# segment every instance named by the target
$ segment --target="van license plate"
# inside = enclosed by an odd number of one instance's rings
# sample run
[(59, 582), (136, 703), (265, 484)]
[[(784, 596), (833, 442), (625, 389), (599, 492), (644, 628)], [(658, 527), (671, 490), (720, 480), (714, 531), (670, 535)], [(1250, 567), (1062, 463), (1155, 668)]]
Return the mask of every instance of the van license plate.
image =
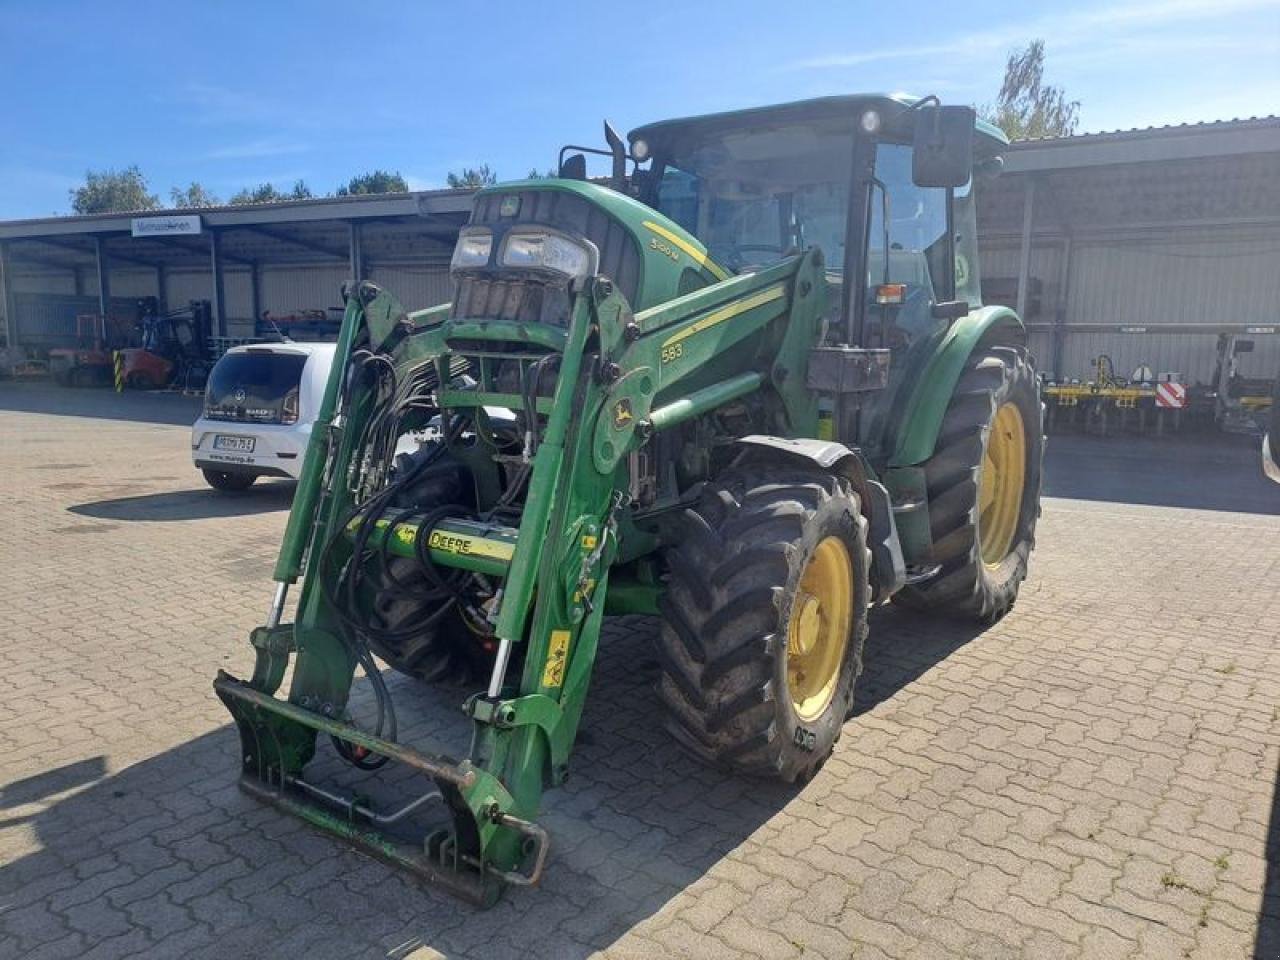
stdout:
[(256, 438), (224, 435), (215, 435), (213, 445), (214, 449), (247, 453), (253, 453)]

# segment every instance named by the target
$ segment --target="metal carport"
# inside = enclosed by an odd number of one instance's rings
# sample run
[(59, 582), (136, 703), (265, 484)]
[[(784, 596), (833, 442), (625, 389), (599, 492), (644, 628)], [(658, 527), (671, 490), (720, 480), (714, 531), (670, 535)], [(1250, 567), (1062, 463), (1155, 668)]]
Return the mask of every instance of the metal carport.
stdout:
[[(311, 270), (324, 293), (302, 292), (295, 296), (326, 296), (336, 300), (339, 279), (375, 279), (379, 270), (432, 269), (443, 275), (459, 228), (470, 210), (470, 191), (438, 191), (335, 198), (253, 205), (63, 217), (0, 223), (0, 267), (2, 271), (4, 312), (9, 342), (21, 344), (19, 299), (22, 294), (96, 298), (98, 313), (111, 312), (113, 292), (130, 297), (156, 295), (164, 308), (168, 301), (199, 297), (211, 301), (217, 336), (232, 333), (230, 319), (250, 322), (262, 314), (264, 271), (275, 271), (286, 285)], [(158, 236), (134, 236), (135, 221), (186, 220), (187, 232)], [(229, 312), (229, 285), (233, 286), (237, 310)], [(437, 301), (440, 288), (439, 283), (426, 296)]]
[[(1015, 142), (1006, 150), (1004, 174), (979, 188), (980, 236), (987, 299), (1014, 305), (1027, 322), (1041, 369), (1059, 378), (1088, 377), (1093, 356), (1110, 354), (1123, 374), (1142, 364), (1160, 371), (1178, 372), (1191, 381), (1207, 381), (1213, 372), (1217, 331), (1280, 324), (1280, 116)], [(1262, 336), (1247, 362), (1252, 376), (1274, 376), (1280, 364), (1280, 336)]]

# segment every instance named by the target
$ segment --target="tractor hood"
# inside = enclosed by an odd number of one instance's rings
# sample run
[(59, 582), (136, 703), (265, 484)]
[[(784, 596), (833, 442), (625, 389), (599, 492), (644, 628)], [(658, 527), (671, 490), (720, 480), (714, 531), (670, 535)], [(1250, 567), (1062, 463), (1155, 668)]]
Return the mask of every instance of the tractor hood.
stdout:
[(610, 278), (635, 310), (642, 310), (729, 276), (708, 259), (705, 247), (677, 224), (651, 208), (601, 184), (568, 179), (540, 179), (508, 183), (478, 191), (468, 225), (463, 229), (451, 268), (456, 289), (451, 314), (454, 319), (501, 320), (565, 327), (569, 310), (569, 288), (575, 276), (596, 273)]

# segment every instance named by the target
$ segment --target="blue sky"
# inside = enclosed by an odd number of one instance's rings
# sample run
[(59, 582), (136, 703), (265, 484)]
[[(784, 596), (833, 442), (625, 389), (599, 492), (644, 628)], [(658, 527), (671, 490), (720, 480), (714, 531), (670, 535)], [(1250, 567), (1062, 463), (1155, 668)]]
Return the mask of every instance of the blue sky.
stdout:
[(1048, 43), (1047, 79), (1081, 102), (1082, 131), (1280, 113), (1280, 0), (1141, 0), (1131, 3), (925, 2), (709, 2), (673, 4), (554, 2), (409, 3), (85, 2), (0, 0), (0, 81), (7, 92), (0, 116), (0, 220), (69, 212), (68, 191), (89, 170), (138, 164), (165, 201), (170, 187), (198, 180), (224, 199), (243, 186), (269, 180), (283, 187), (302, 177), (317, 192), (329, 192), (351, 175), (378, 167), (400, 171), (416, 189), (441, 186), (449, 170), (488, 161), (505, 179), (550, 166), (562, 142), (597, 143), (606, 115), (622, 130), (663, 118), (835, 93), (900, 90), (980, 105), (995, 98), (1007, 50), (1040, 36)]

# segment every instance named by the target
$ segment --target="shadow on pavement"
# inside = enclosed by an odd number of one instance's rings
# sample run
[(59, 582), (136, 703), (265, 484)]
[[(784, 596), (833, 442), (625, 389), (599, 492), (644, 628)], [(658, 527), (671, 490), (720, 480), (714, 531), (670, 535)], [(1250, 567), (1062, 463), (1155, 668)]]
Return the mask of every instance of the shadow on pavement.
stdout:
[(118, 394), (108, 388), (67, 388), (45, 381), (31, 382), (0, 380), (0, 411), (8, 411), (161, 424), (190, 426), (199, 417), (203, 402), (202, 397), (188, 397), (180, 394), (142, 391), (128, 391)]
[(7, 809), (38, 802), (50, 796), (65, 792), (101, 779), (106, 773), (105, 757), (101, 755), (52, 769), (12, 783), (0, 789), (0, 809)]
[(1272, 794), (1272, 802), (1265, 848), (1266, 871), (1261, 908), (1259, 912), (1257, 937), (1253, 960), (1277, 960), (1280, 956), (1280, 765), (1277, 766), (1275, 785)]
[(1054, 497), (1207, 510), (1280, 515), (1280, 486), (1267, 480), (1261, 470), (1260, 441), (1242, 435), (1200, 434), (1159, 439), (1127, 436), (1102, 437), (1054, 434), (1048, 438), (1043, 494)]
[[(229, 724), (53, 803), (28, 821), (40, 849), (0, 867), (0, 927), (18, 939), (20, 953), (58, 936), (59, 917), (92, 910), (102, 938), (135, 936), (140, 922), (156, 942), (149, 955), (210, 958), (326, 956), (400, 958), (425, 945), (447, 957), (542, 957), (575, 960), (608, 946), (663, 907), (758, 831), (800, 792), (800, 788), (728, 776), (685, 757), (665, 734), (654, 686), (659, 671), (652, 649), (654, 620), (630, 616), (608, 623), (569, 782), (547, 794), (540, 821), (552, 835), (552, 854), (545, 879), (537, 890), (511, 889), (491, 911), (475, 911), (241, 794), (235, 785), (237, 736)], [(878, 614), (860, 713), (883, 703), (972, 635), (891, 610)], [(457, 708), (463, 692), (456, 688), (434, 689), (388, 673), (404, 742), (460, 754), (465, 751), (469, 727)], [(390, 810), (421, 794), (424, 782), (401, 766), (371, 778), (339, 766), (328, 743), (307, 773), (317, 783), (367, 791), (376, 806)], [(77, 908), (53, 909), (71, 869), (88, 885), (108, 886), (98, 874), (118, 870), (108, 892)], [(357, 682), (351, 706), (356, 716), (368, 716), (373, 701), (364, 679)], [(162, 926), (172, 915), (176, 923), (193, 916), (201, 925), (165, 938)]]
[(70, 513), (106, 520), (165, 522), (252, 515), (289, 509), (295, 488), (293, 481), (260, 481), (244, 493), (224, 493), (207, 488), (157, 493), (103, 500), (74, 505), (67, 508)]

